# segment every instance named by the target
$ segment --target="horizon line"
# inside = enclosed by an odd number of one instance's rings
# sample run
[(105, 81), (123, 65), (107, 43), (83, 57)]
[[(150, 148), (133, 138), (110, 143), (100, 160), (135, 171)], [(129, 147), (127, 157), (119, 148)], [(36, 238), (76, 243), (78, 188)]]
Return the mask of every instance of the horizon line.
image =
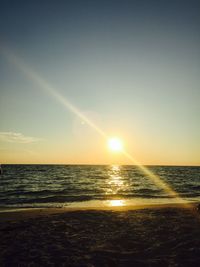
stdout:
[[(3, 165), (69, 165), (67, 166), (74, 165), (78, 165), (93, 166), (111, 166), (115, 165), (120, 166), (137, 166), (137, 164), (119, 164), (115, 163), (111, 164), (107, 163), (103, 164), (97, 163), (98, 164), (90, 163), (0, 163), (1, 167)], [(173, 164), (143, 164), (143, 166), (158, 166), (175, 167), (200, 167), (200, 163), (199, 165), (183, 165), (177, 164), (179, 165)]]

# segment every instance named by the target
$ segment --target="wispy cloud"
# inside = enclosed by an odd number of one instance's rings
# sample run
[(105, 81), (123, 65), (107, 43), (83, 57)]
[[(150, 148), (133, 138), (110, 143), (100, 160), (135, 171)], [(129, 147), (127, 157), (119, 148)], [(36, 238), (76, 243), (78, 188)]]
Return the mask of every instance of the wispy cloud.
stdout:
[(36, 142), (40, 140), (39, 138), (32, 137), (28, 136), (24, 136), (22, 133), (8, 132), (0, 132), (0, 140), (4, 141), (5, 142), (22, 143), (26, 144)]

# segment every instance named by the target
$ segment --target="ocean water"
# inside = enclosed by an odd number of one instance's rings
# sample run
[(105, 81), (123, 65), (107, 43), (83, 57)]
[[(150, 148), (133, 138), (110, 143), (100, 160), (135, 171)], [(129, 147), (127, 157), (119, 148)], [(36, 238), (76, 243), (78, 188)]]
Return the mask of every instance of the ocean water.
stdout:
[(161, 188), (153, 182), (151, 178), (141, 172), (137, 166), (114, 166), (106, 165), (104, 166), (86, 165), (2, 165), (3, 173), (0, 177), (0, 209), (10, 208), (49, 207), (84, 206), (100, 205), (98, 204), (109, 205), (135, 204), (170, 203), (185, 200), (191, 202), (196, 201), (200, 201), (200, 167), (186, 167), (164, 166), (149, 166), (148, 169), (158, 176), (178, 194), (179, 198), (175, 198), (168, 192)]

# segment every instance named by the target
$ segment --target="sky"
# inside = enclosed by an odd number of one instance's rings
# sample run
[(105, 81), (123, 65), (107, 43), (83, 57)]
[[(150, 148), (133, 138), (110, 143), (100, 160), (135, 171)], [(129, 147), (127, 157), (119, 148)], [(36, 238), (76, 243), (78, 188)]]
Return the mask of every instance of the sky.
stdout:
[(200, 165), (200, 144), (199, 104), (200, 90), (199, 86), (200, 66), (200, 2), (191, 0), (186, 1), (140, 0), (75, 1), (37, 0), (0, 1), (0, 163), (109, 164), (132, 164), (122, 153), (113, 153), (108, 150), (106, 137), (117, 136), (123, 140), (126, 151), (143, 164), (164, 165)]

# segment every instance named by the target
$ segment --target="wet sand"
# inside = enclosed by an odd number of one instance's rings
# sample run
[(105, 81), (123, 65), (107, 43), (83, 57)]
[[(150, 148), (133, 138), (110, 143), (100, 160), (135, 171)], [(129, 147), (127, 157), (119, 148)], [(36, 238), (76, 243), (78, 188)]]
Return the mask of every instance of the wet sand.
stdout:
[(78, 210), (54, 209), (30, 210), (0, 213), (0, 266), (86, 266), (90, 267), (95, 266), (164, 266), (200, 266), (200, 219), (198, 211), (185, 209), (180, 205), (161, 205), (163, 206), (135, 207), (131, 209), (119, 208), (95, 210), (96, 209)]

